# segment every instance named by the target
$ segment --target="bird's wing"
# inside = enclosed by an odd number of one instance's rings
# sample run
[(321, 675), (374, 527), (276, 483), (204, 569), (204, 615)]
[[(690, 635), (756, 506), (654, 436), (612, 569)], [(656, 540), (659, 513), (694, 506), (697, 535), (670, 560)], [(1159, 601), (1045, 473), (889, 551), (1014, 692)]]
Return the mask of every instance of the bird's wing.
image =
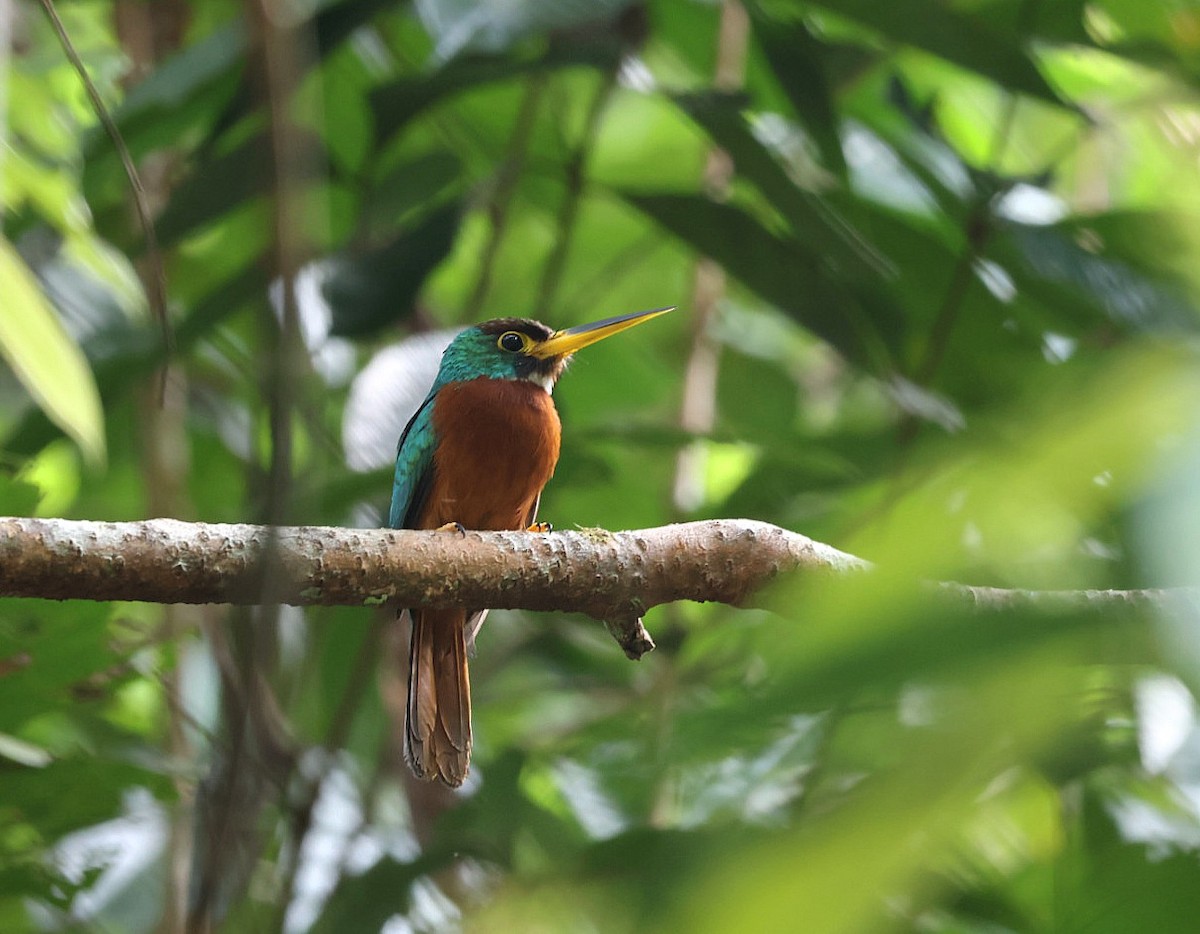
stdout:
[(410, 420), (401, 436), (397, 452), (391, 505), (389, 515), (389, 528), (409, 528), (417, 516), (432, 485), (433, 473), (433, 454), (437, 442), (432, 420), (433, 404), (435, 393), (431, 392)]

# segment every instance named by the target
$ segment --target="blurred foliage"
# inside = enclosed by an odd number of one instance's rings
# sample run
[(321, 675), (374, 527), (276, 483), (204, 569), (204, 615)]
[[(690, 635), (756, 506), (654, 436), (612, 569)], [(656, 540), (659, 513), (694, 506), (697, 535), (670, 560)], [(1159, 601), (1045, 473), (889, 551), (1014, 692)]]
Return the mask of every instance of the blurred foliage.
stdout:
[[(0, 930), (179, 931), (180, 902), (204, 892), (221, 930), (884, 931), (1193, 931), (1200, 906), (1200, 642), (1195, 607), (962, 612), (914, 585), (921, 578), (1047, 589), (1200, 585), (1197, 311), (1200, 294), (1200, 11), (1168, 0), (764, 0), (723, 6), (714, 0), (266, 3), (123, 0), (59, 2), (64, 22), (142, 172), (165, 250), (176, 353), (160, 400), (163, 351), (140, 284), (149, 271), (122, 167), (37, 3), (18, 0), (5, 27), (2, 273), (0, 514), (255, 521), (282, 502), (294, 523), (379, 524), (396, 436), (427, 386), (449, 329), (499, 314), (538, 314), (558, 326), (674, 302), (678, 314), (583, 353), (556, 392), (567, 440), (541, 512), (559, 526), (626, 528), (721, 515), (769, 520), (880, 562), (871, 579), (783, 582), (762, 611), (679, 604), (649, 615), (660, 650), (634, 666), (589, 619), (493, 612), (473, 663), (477, 748), (467, 789), (440, 797), (406, 779), (387, 698), (396, 676), (371, 615), (348, 609), (246, 613), (10, 600), (0, 606)], [(679, 428), (684, 376), (698, 350), (716, 360), (713, 425), (698, 432)], [(701, 254), (728, 273), (710, 314), (696, 286)], [(715, 67), (745, 54), (744, 82), (715, 84)], [(727, 184), (708, 161), (714, 145), (729, 155)]]

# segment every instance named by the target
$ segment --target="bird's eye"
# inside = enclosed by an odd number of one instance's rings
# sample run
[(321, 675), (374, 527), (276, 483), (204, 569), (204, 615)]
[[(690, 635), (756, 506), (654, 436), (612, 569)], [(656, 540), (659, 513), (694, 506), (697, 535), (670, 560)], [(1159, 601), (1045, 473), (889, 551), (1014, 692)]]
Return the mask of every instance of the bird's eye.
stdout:
[(509, 331), (502, 334), (498, 340), (498, 346), (503, 350), (514, 353), (522, 351), (526, 345), (526, 338), (518, 332), (513, 331)]

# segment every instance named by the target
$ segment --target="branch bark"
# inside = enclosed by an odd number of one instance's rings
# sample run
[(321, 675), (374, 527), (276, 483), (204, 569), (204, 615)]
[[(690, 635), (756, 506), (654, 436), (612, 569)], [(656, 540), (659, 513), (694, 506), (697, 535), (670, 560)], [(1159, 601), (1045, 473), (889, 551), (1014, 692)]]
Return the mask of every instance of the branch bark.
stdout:
[[(3, 517), (0, 521), (0, 596), (156, 602), (252, 604), (267, 601), (300, 605), (347, 605), (458, 606), (583, 612), (605, 622), (628, 654), (637, 657), (654, 646), (638, 620), (649, 607), (681, 599), (737, 604), (777, 575), (798, 569), (840, 571), (865, 566), (857, 559), (797, 534), (760, 522), (721, 520), (618, 533), (596, 530), (534, 534), (522, 532), (453, 532), (203, 524), (161, 519), (125, 523)], [(261, 566), (269, 552), (272, 568)]]
[[(683, 599), (745, 605), (757, 590), (781, 575), (799, 572), (838, 574), (869, 569), (869, 563), (825, 544), (763, 522), (744, 520), (713, 520), (616, 533), (595, 529), (549, 533), (425, 531), (189, 523), (171, 519), (119, 522), (0, 518), (0, 596), (201, 604), (208, 603), (255, 604), (264, 600), (295, 605), (346, 605), (457, 606), (581, 612), (604, 621), (627, 655), (636, 659), (654, 647), (639, 619), (650, 607)], [(1031, 603), (1042, 605), (1161, 604), (1180, 594), (1196, 599), (1191, 591), (1095, 591), (1039, 592), (938, 584), (939, 591), (988, 609)], [(273, 566), (262, 567), (268, 554)]]

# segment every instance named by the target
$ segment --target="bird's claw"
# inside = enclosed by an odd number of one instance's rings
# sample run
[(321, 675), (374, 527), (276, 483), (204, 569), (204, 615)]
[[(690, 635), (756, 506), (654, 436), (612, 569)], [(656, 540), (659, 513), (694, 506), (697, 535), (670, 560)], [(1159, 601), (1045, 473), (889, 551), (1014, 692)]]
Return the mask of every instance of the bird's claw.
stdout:
[(466, 528), (461, 522), (453, 521), (438, 527), (435, 531), (440, 531), (445, 532), (454, 531), (458, 532), (460, 536), (465, 537), (466, 533)]
[(544, 521), (540, 521), (534, 523), (527, 527), (526, 531), (533, 533), (548, 533), (553, 531), (553, 527), (551, 523)]

